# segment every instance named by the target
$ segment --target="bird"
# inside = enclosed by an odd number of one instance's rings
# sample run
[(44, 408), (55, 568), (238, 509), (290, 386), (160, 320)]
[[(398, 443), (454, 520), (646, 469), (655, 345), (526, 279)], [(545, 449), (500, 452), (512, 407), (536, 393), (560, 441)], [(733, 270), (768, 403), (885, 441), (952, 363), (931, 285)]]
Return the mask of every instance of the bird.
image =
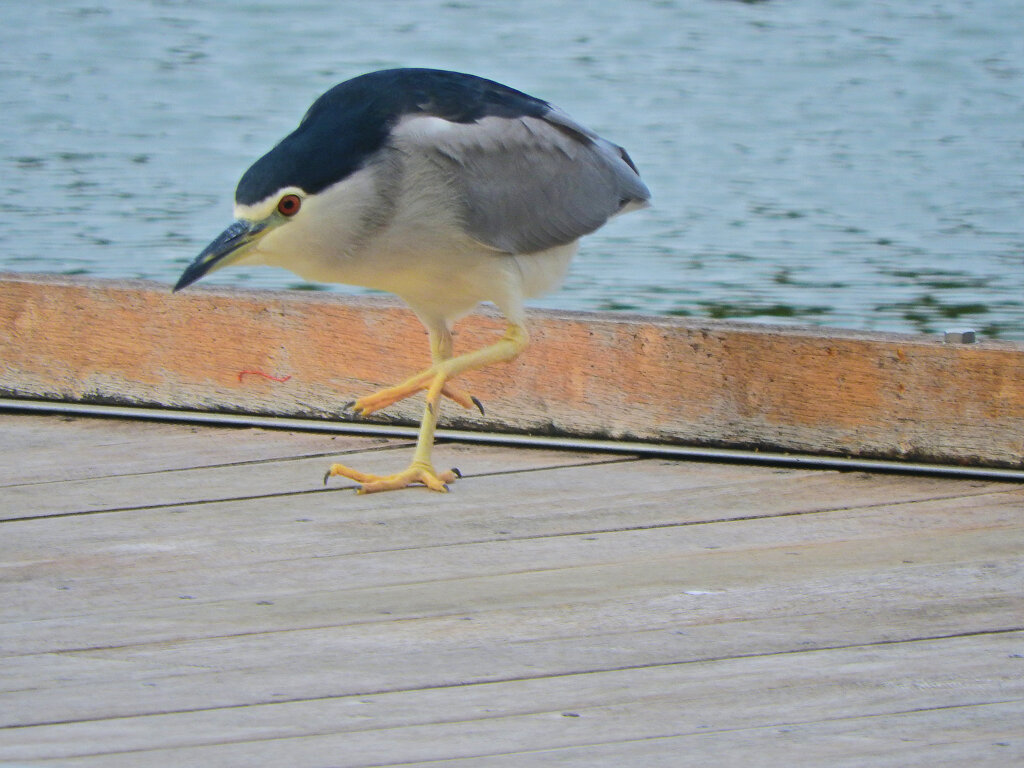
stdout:
[[(461, 474), (458, 469), (436, 471), (431, 456), (442, 396), (483, 413), (481, 402), (451, 382), (462, 373), (517, 358), (529, 344), (524, 301), (559, 287), (582, 238), (602, 226), (613, 216), (649, 205), (650, 193), (627, 151), (578, 123), (553, 104), (484, 77), (440, 69), (396, 68), (362, 74), (332, 87), (313, 102), (295, 129), (259, 159), (242, 175), (234, 193), (234, 221), (189, 264), (172, 290), (176, 292), (228, 264), (282, 266), (308, 281), (344, 283), (389, 292), (401, 298), (427, 328), (432, 364), (400, 384), (349, 402), (345, 409), (356, 417), (368, 415), (424, 390), (426, 402), (410, 467), (390, 475), (374, 475), (332, 463), (323, 479), (338, 475), (354, 481), (360, 494), (420, 485), (444, 493)], [(506, 321), (504, 334), (488, 346), (455, 355), (451, 325), (485, 301), (495, 305)]]

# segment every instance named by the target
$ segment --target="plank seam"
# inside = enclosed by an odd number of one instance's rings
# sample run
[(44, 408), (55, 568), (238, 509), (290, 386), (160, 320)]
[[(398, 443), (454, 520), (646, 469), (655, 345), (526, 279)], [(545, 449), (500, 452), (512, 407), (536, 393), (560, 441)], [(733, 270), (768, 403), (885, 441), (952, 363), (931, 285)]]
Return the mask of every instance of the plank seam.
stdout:
[[(285, 698), (224, 706), (185, 708), (127, 715), (122, 717), (139, 717), (221, 711), (244, 707), (311, 702), (399, 693), (410, 693), (473, 687), (498, 684), (560, 679), (603, 674), (745, 660), (861, 649), (868, 649), (916, 643), (926, 643), (967, 638), (997, 636), (1024, 632), (1024, 625), (989, 630), (956, 632), (923, 637), (915, 637), (860, 643), (844, 644), (758, 653), (706, 657), (679, 661), (628, 665), (598, 669), (574, 670), (557, 673), (494, 678), (400, 688), (384, 688), (349, 692), (343, 694)], [(0, 730), (15, 730), (24, 728), (92, 722), (114, 719), (109, 717), (73, 719), (3, 725)], [(125, 645), (63, 650), (52, 652), (56, 655), (70, 655), (101, 650), (115, 650), (135, 646)], [(263, 632), (221, 636), (231, 638), (269, 633)]]
[[(404, 547), (396, 549), (361, 551), (353, 554), (379, 554), (460, 545), (476, 545), (497, 542), (539, 540), (665, 529), (766, 520), (888, 507), (896, 507), (955, 499), (973, 500), (988, 496), (1015, 495), (1022, 493), (1018, 486), (1001, 490), (983, 490), (976, 493), (941, 494), (895, 502), (878, 502), (756, 515), (640, 525), (523, 536), (501, 536), (491, 539), (479, 539), (421, 547)], [(2, 518), (0, 524), (50, 520), (92, 515), (159, 510), (193, 505), (197, 506), (292, 497), (323, 493), (339, 493), (358, 490), (356, 485), (267, 493), (256, 496), (243, 496), (172, 502), (163, 502), (158, 504), (120, 507)], [(579, 468), (580, 464), (566, 464), (503, 471), (499, 470), (474, 474), (466, 473), (463, 479)], [(583, 466), (598, 466), (649, 460), (642, 457), (632, 457), (591, 462)]]
[[(534, 749), (481, 753), (423, 760), (406, 760), (388, 763), (372, 762), (348, 768), (394, 768), (411, 765), (445, 764), (490, 757), (549, 754), (575, 749), (646, 743), (695, 736), (749, 732), (895, 717), (936, 712), (964, 710), (1021, 703), (1024, 699), (1013, 698), (996, 701), (976, 701), (880, 712), (865, 713), (808, 720), (784, 721), (737, 727), (711, 728), (640, 737), (602, 741), (586, 741)], [(502, 713), (468, 719), (446, 720), (373, 728), (347, 728), (342, 730), (283, 735), (263, 738), (250, 737), (150, 748), (142, 748), (97, 752), (85, 752), (53, 759), (65, 759), (166, 752), (174, 750), (274, 742), (358, 733), (399, 731), (404, 729), (428, 726), (448, 726), (557, 713), (561, 711), (547, 709), (524, 712)], [(68, 722), (15, 727), (43, 727), (93, 721), (72, 721)], [(166, 713), (158, 713), (153, 715), (137, 715), (130, 718), (159, 716)], [(563, 712), (564, 716), (578, 716)]]

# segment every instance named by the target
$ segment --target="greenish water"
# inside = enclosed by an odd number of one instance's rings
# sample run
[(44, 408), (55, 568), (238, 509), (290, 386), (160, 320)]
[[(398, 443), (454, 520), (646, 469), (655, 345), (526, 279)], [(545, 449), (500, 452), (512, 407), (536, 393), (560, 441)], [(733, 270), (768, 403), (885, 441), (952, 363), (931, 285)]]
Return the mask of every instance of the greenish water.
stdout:
[[(389, 66), (432, 66), (475, 72), (548, 99), (609, 138), (627, 147), (655, 196), (653, 208), (617, 220), (586, 240), (564, 288), (538, 305), (926, 332), (969, 326), (990, 337), (1024, 340), (1024, 17), (1018, 0), (938, 0), (922, 3), (821, 0), (629, 2), (336, 2), (309, 0), (289, 3), (127, 0), (99, 2), (56, 1), (0, 5), (0, 176), (5, 202), (0, 237), (0, 269), (146, 278), (171, 283), (200, 249), (230, 221), (233, 186), (249, 164), (292, 128), (317, 94), (354, 74)], [(221, 272), (210, 281), (250, 287), (305, 287), (284, 270), (240, 269)]]

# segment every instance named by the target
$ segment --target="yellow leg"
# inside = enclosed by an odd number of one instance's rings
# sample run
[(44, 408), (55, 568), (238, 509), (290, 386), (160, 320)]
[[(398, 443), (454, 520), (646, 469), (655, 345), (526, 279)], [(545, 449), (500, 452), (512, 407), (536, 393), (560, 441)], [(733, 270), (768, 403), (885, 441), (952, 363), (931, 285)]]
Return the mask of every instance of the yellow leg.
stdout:
[[(438, 328), (430, 331), (430, 342), (432, 363), (436, 364), (453, 357), (453, 345), (451, 331), (446, 322)], [(467, 394), (449, 382), (445, 383), (440, 393), (469, 410), (474, 406), (484, 415), (484, 409), (482, 403), (475, 397)]]
[(356, 401), (356, 412), (369, 413), (391, 404), (423, 389), (427, 390), (426, 403), (413, 460), (405, 471), (390, 476), (378, 476), (360, 472), (340, 464), (332, 464), (324, 477), (325, 483), (331, 476), (340, 475), (360, 483), (359, 493), (366, 493), (403, 488), (415, 483), (420, 483), (435, 491), (446, 492), (448, 487), (461, 474), (455, 469), (437, 473), (433, 468), (431, 456), (442, 395), (451, 394), (449, 380), (467, 371), (478, 369), (494, 363), (508, 361), (519, 355), (528, 343), (528, 335), (524, 327), (511, 322), (501, 340), (482, 349), (451, 358), (450, 335), (446, 344), (432, 342), (434, 365), (400, 385)]
[[(355, 415), (367, 415), (393, 404), (429, 387), (439, 374), (444, 374), (445, 382), (442, 392), (469, 409), (474, 404), (482, 410), (480, 402), (446, 383), (453, 378), (467, 371), (481, 368), (493, 363), (508, 361), (518, 356), (528, 343), (528, 334), (522, 325), (510, 323), (500, 341), (482, 349), (455, 357), (450, 356), (450, 335), (446, 346), (432, 339), (432, 351), (435, 363), (429, 368), (411, 377), (399, 385), (382, 390), (354, 401), (348, 407)], [(443, 356), (447, 348), (448, 355)]]
[(332, 464), (324, 477), (325, 483), (330, 476), (338, 475), (346, 477), (360, 483), (358, 493), (363, 494), (404, 488), (412, 484), (419, 483), (434, 491), (447, 492), (449, 484), (462, 475), (456, 467), (439, 473), (434, 470), (431, 460), (435, 429), (440, 409), (440, 397), (444, 382), (440, 378), (430, 389), (420, 428), (414, 456), (410, 466), (402, 472), (387, 476), (377, 476), (361, 472), (340, 464)]

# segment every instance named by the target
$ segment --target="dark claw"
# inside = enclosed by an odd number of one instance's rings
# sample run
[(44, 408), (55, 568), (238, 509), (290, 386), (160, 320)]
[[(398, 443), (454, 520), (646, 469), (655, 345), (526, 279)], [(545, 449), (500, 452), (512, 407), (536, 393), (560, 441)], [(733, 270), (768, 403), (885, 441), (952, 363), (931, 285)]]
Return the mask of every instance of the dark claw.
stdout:
[(323, 480), (323, 484), (326, 486), (329, 479), (331, 475), (331, 473), (330, 469), (328, 469), (324, 476)]
[(453, 467), (451, 470), (456, 476), (458, 478), (462, 478), (463, 476), (461, 472), (458, 468)]
[(480, 412), (482, 416), (486, 414), (483, 406), (480, 400), (476, 396), (471, 396), (471, 399), (476, 406)]

